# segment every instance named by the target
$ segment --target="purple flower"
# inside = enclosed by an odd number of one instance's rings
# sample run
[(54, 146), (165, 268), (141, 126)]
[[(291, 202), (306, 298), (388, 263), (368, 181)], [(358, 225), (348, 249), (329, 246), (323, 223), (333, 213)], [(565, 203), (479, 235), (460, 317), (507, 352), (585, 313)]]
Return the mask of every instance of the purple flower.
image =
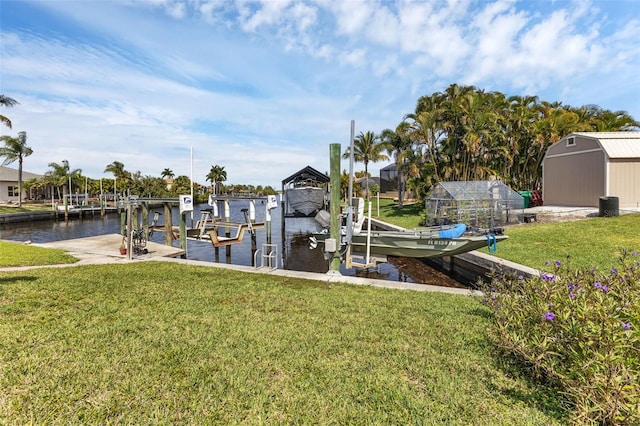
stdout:
[(632, 254), (633, 257), (637, 257), (638, 256), (638, 252), (636, 251), (635, 250)]
[(618, 274), (618, 270), (616, 268), (612, 268), (611, 270), (611, 274), (613, 275), (617, 275)]
[(553, 274), (542, 273), (540, 277), (542, 280), (547, 281), (552, 281), (554, 280), (556, 276)]
[(594, 287), (598, 289), (601, 289), (602, 288), (602, 284), (600, 282), (596, 282), (595, 284), (594, 282)]
[(604, 285), (603, 284), (602, 288), (601, 288), (604, 293), (607, 293), (608, 291), (608, 287)]
[(556, 315), (552, 312), (548, 312), (544, 315), (544, 319), (547, 321), (552, 321), (554, 320)]
[(523, 275), (519, 275), (518, 278), (518, 280), (524, 280), (524, 276)]
[(623, 322), (622, 324), (622, 328), (623, 330), (627, 330), (631, 328), (631, 323), (629, 322)]
[(572, 292), (570, 292), (569, 295), (570, 299), (574, 299), (575, 298), (575, 294)]
[(562, 266), (561, 265), (561, 262), (556, 260), (555, 262), (555, 266), (558, 267)]
[(545, 265), (549, 265), (550, 263), (550, 262), (548, 259), (545, 263)]

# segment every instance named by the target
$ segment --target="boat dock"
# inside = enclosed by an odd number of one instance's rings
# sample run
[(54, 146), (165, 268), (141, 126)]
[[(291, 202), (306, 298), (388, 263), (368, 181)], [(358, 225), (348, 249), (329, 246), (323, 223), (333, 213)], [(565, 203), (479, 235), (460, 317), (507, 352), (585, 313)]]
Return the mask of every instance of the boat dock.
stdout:
[(99, 207), (84, 207), (80, 208), (69, 209), (66, 213), (64, 210), (48, 210), (0, 214), (0, 224), (5, 224), (36, 221), (45, 220), (54, 220), (65, 219), (65, 217), (79, 217), (96, 216), (108, 213), (114, 213), (118, 212), (118, 208), (114, 207), (101, 208)]
[[(469, 289), (442, 287), (434, 285), (397, 282), (368, 278), (342, 275), (333, 271), (325, 273), (318, 273), (270, 268), (246, 266), (195, 260), (181, 259), (181, 249), (168, 247), (162, 244), (152, 243), (147, 243), (148, 254), (140, 256), (139, 260), (167, 261), (182, 265), (190, 265), (206, 267), (214, 269), (222, 269), (276, 276), (319, 281), (330, 283), (341, 283), (395, 289), (445, 293), (461, 295), (481, 296), (480, 292)], [(65, 264), (41, 266), (14, 267), (2, 268), (3, 271), (22, 270), (40, 268), (61, 268), (91, 265), (121, 263), (129, 263), (128, 256), (119, 254), (119, 246), (121, 242), (122, 236), (118, 234), (105, 235), (37, 244), (37, 246), (67, 250), (81, 261), (74, 264)]]
[[(39, 244), (44, 247), (61, 249), (73, 252), (85, 253), (127, 259), (128, 255), (121, 255), (119, 249), (123, 239), (122, 235), (118, 234), (108, 234), (104, 235), (57, 241)], [(133, 256), (133, 258), (139, 257), (143, 258), (164, 257), (171, 258), (180, 257), (185, 255), (185, 251), (179, 248), (152, 242), (147, 242), (145, 246), (147, 253), (139, 256)]]

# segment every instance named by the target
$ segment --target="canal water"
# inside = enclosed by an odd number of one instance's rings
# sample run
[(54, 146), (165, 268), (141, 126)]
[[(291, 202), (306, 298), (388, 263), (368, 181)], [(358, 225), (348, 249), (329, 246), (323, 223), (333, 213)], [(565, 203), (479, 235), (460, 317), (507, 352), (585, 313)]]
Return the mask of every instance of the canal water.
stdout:
[[(299, 217), (285, 218), (283, 230), (280, 207), (271, 210), (271, 243), (277, 247), (277, 256), (278, 268), (290, 270), (324, 273), (329, 270), (329, 262), (325, 258), (321, 245), (313, 250), (309, 248), (308, 240), (311, 233), (320, 229), (314, 218)], [(85, 214), (84, 218), (74, 218), (67, 221), (61, 220), (50, 220), (4, 224), (0, 225), (0, 239), (26, 242), (41, 243), (101, 235), (120, 233), (121, 219), (119, 214), (110, 213), (102, 217), (97, 212)], [(378, 263), (376, 267), (365, 269), (356, 268), (346, 269), (342, 264), (341, 273), (345, 275), (404, 282), (463, 287), (456, 281), (415, 259), (399, 258), (390, 258), (388, 262)], [(250, 234), (246, 233), (242, 242), (231, 246), (228, 253), (225, 247), (215, 250), (210, 241), (187, 240), (187, 259), (250, 266), (256, 265)], [(230, 221), (235, 222), (246, 222), (241, 209), (249, 209), (249, 200), (245, 199), (229, 200)], [(267, 227), (256, 230), (256, 247), (260, 254), (263, 247), (267, 242)], [(255, 222), (266, 222), (266, 205), (258, 200), (255, 206)], [(200, 217), (200, 209), (211, 208), (206, 204), (194, 205), (193, 224), (189, 217), (187, 226), (193, 226)], [(163, 232), (153, 232), (148, 241), (165, 244), (165, 236)], [(155, 211), (161, 213), (158, 225), (164, 224), (163, 209), (150, 210), (150, 221)], [(179, 214), (176, 207), (172, 213), (173, 225), (178, 225)], [(173, 245), (179, 248), (179, 241), (174, 241)], [(256, 264), (260, 265), (261, 261), (259, 255)]]

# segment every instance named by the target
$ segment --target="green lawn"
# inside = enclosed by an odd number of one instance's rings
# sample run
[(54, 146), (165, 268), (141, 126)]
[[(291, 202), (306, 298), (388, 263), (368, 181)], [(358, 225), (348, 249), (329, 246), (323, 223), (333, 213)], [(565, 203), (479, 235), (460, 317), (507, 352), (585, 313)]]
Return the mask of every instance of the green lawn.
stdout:
[(509, 236), (508, 240), (499, 244), (495, 256), (539, 269), (543, 268), (548, 260), (551, 264), (557, 260), (571, 268), (596, 269), (606, 271), (617, 265), (617, 261), (624, 250), (632, 251), (640, 251), (640, 213), (636, 214), (627, 214), (617, 217), (606, 218), (596, 217), (573, 221), (557, 223), (533, 223), (508, 228), (505, 233)]
[[(509, 239), (498, 244), (495, 256), (538, 269), (544, 268), (546, 261), (554, 262), (558, 260), (572, 268), (595, 268), (604, 272), (617, 264), (617, 260), (623, 250), (640, 251), (640, 213), (607, 218), (595, 217), (579, 220), (545, 223), (539, 222), (508, 227), (505, 232)], [(380, 200), (380, 219), (410, 229), (421, 226), (424, 213), (422, 204), (410, 204), (398, 210), (396, 203), (389, 200)], [(371, 211), (377, 213), (375, 203)]]
[(29, 266), (34, 266), (58, 264), (68, 264), (77, 262), (78, 259), (69, 255), (63, 250), (55, 249), (51, 249), (28, 245), (22, 243), (6, 241), (0, 241), (0, 267)]
[(471, 297), (343, 285), (161, 262), (138, 262), (126, 264), (0, 273), (0, 424), (324, 424), (543, 425), (564, 424), (558, 395), (532, 384), (502, 366), (485, 334), (490, 322), (489, 310)]
[[(318, 423), (325, 424), (443, 424), (541, 425), (566, 424), (561, 397), (549, 389), (531, 384), (497, 356), (485, 333), (491, 322), (490, 312), (472, 297), (343, 285), (160, 262), (138, 263), (0, 273), (0, 424), (108, 424), (112, 423), (259, 424)], [(610, 268), (622, 246), (633, 250), (639, 240), (638, 214), (561, 223), (534, 223), (508, 228), (509, 240), (498, 245), (498, 256), (534, 267), (543, 267), (545, 260), (565, 262), (567, 253), (573, 266)], [(47, 264), (73, 261), (65, 252), (0, 241), (0, 264)], [(416, 204), (399, 210), (390, 203), (381, 207), (381, 219), (410, 228), (418, 226), (422, 212)]]
[(51, 204), (41, 203), (37, 204), (33, 204), (23, 203), (22, 207), (17, 207), (17, 205), (4, 205), (0, 206), (0, 214), (17, 213), (29, 212), (36, 211), (47, 211), (52, 209)]
[[(424, 226), (424, 204), (420, 203), (404, 204), (402, 208), (398, 208), (397, 203), (389, 199), (380, 199), (379, 210), (378, 207), (378, 200), (372, 198), (372, 217), (409, 229), (412, 229), (420, 226)], [(368, 204), (365, 205), (365, 214), (368, 214)]]

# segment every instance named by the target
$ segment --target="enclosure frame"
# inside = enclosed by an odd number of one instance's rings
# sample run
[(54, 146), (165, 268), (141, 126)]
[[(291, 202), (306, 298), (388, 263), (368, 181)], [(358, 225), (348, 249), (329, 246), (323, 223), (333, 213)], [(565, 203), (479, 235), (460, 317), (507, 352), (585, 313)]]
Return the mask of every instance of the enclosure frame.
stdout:
[(425, 225), (438, 225), (452, 223), (463, 223), (469, 226), (481, 228), (492, 228), (521, 222), (524, 215), (524, 197), (499, 180), (491, 180), (487, 181), (460, 181), (440, 182), (433, 187), (425, 199)]

